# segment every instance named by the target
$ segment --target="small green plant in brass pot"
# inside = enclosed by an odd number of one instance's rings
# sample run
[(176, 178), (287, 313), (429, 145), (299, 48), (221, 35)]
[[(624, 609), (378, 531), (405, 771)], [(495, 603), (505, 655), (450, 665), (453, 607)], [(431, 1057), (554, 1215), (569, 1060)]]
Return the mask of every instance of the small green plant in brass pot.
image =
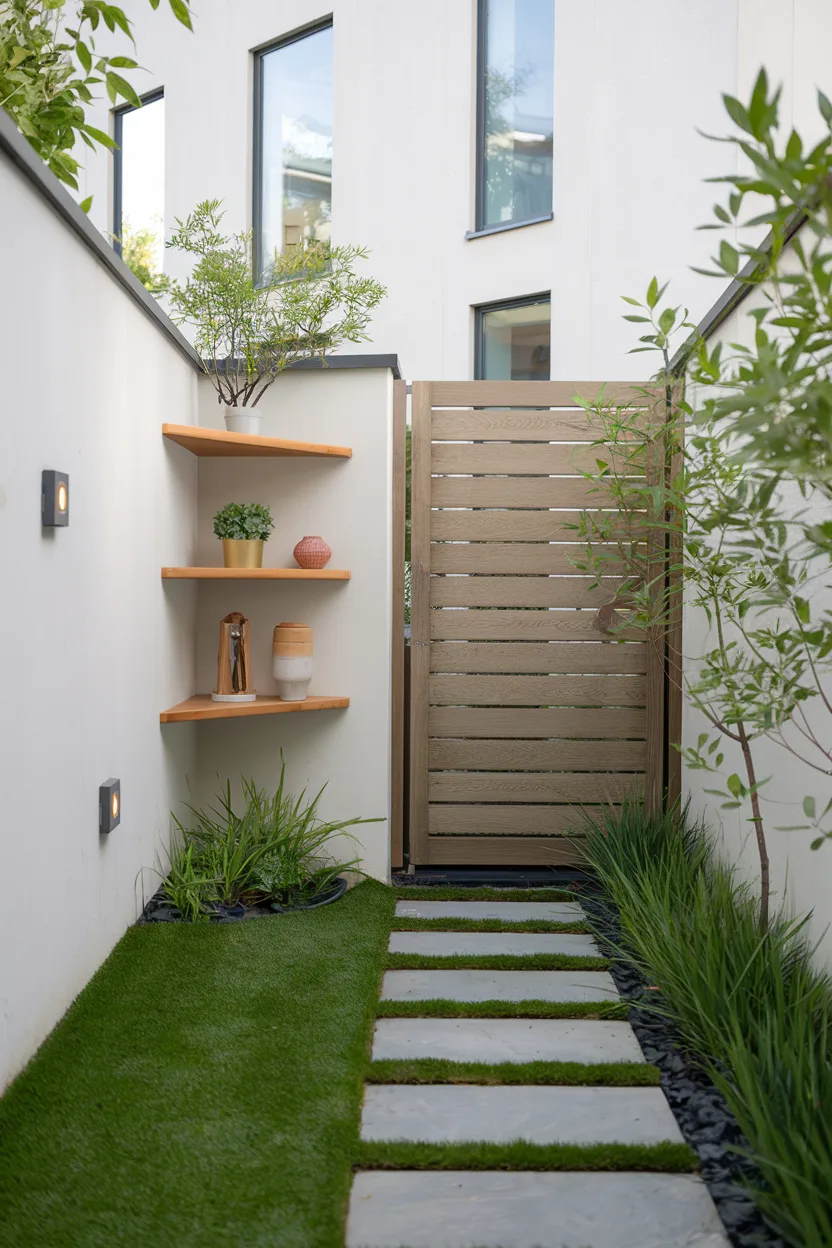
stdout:
[(222, 541), (224, 566), (230, 568), (262, 568), (264, 542), (269, 538), (274, 526), (269, 506), (255, 503), (229, 503), (215, 514), (212, 531)]

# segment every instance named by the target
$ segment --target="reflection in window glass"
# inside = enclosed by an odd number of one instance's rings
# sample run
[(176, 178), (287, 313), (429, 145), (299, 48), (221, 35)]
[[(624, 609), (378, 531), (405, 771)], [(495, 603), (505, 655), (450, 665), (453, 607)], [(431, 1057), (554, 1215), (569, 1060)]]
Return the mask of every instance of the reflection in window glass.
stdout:
[(304, 239), (328, 240), (330, 236), (332, 174), (332, 131), (333, 109), (332, 78), (333, 33), (331, 25), (260, 55), (260, 129), (258, 182), (260, 201), (258, 205), (260, 272), (274, 256)]
[(114, 162), (114, 201), (113, 226), (114, 246), (141, 280), (145, 281), (146, 274), (159, 274), (163, 269), (164, 252), (165, 138), (165, 108), (163, 96), (158, 95), (146, 100), (140, 108), (121, 108), (115, 115), (114, 139), (117, 145)]
[(554, 0), (480, 0), (480, 20), (483, 24), (480, 95), (483, 149), (480, 154), (480, 228), (506, 223), (518, 223), (546, 215), (552, 212), (554, 19)]
[(488, 380), (550, 380), (550, 303), (547, 298), (530, 302), (480, 309), (478, 314), (479, 328), (479, 377)]

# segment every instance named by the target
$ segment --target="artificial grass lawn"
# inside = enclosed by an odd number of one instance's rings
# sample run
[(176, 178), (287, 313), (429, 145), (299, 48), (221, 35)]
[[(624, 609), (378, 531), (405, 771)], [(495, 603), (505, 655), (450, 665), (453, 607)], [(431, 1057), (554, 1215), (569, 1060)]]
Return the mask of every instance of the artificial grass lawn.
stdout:
[(457, 1062), (444, 1059), (425, 1058), (409, 1060), (376, 1060), (371, 1063), (367, 1077), (368, 1083), (385, 1084), (467, 1084), (492, 1085), (627, 1086), (655, 1086), (659, 1084), (660, 1072), (658, 1068), (646, 1063), (590, 1063), (547, 1061), (540, 1060), (521, 1063), (505, 1062), (499, 1063)]
[(377, 1007), (377, 1017), (508, 1018), (627, 1019), (630, 1001), (598, 1002), (555, 1002), (540, 1000), (511, 1001), (495, 1000), (464, 1002), (448, 999), (436, 998), (418, 1001), (379, 1000)]
[(481, 1170), (616, 1171), (690, 1172), (698, 1168), (698, 1160), (694, 1151), (686, 1144), (666, 1142), (651, 1145), (621, 1144), (555, 1144), (541, 1145), (520, 1141), (504, 1144), (469, 1142), (448, 1144), (390, 1141), (361, 1141), (356, 1154), (356, 1169)]
[(489, 919), (482, 920), (470, 919), (439, 918), (423, 919), (394, 916), (391, 930), (396, 931), (488, 932), (514, 932), (587, 934), (592, 930), (586, 921), (565, 922), (555, 921), (531, 920), (517, 922)]
[(332, 1248), (343, 1241), (343, 1223), (358, 1140), (362, 1088), (394, 900), (393, 890), (365, 881), (333, 907), (234, 924), (155, 924), (131, 928), (0, 1104), (0, 1244), (44, 1248), (142, 1248), (148, 1245), (207, 1246), (231, 1244), (257, 1248)]
[(424, 969), (428, 970), (451, 969), (494, 969), (523, 971), (546, 970), (570, 970), (603, 971), (609, 968), (610, 960), (601, 957), (589, 955), (548, 954), (544, 953), (519, 955), (503, 954), (474, 955), (468, 954), (446, 955), (433, 955), (390, 953), (387, 959), (387, 969)]
[(573, 891), (561, 888), (543, 888), (531, 889), (479, 887), (463, 888), (447, 886), (404, 886), (396, 889), (396, 899), (405, 901), (414, 900), (492, 901), (515, 902), (574, 902), (579, 899)]

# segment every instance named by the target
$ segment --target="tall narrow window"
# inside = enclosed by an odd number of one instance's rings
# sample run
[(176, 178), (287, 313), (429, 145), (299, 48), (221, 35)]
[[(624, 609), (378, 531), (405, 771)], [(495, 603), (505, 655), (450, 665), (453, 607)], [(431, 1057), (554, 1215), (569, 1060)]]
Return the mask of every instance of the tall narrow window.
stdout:
[(163, 93), (159, 91), (143, 98), (142, 108), (124, 107), (115, 111), (114, 138), (117, 145), (114, 156), (113, 245), (145, 285), (153, 285), (152, 278), (163, 270), (164, 247), (165, 145), (165, 110)]
[(333, 34), (331, 23), (302, 33), (255, 55), (255, 144), (254, 217), (259, 272), (263, 273), (275, 255), (305, 239), (327, 240), (330, 236), (332, 173), (333, 88), (332, 84)]
[(476, 309), (476, 378), (488, 380), (550, 380), (550, 300), (548, 295), (540, 295)]
[(479, 0), (479, 82), (478, 97), (479, 137), (477, 229), (544, 219), (552, 213), (554, 26), (554, 0)]

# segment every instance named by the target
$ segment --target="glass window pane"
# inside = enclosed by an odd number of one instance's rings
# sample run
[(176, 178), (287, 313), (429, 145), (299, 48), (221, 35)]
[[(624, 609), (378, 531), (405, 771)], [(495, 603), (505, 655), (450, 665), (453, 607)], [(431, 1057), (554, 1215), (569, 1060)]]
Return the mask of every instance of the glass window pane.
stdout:
[(163, 271), (164, 251), (164, 232), (165, 110), (164, 99), (160, 97), (144, 103), (140, 109), (123, 110), (119, 116), (120, 139), (120, 156), (115, 169), (121, 185), (116, 191), (116, 205), (120, 205), (120, 220), (114, 221), (114, 233), (121, 243), (123, 255), (133, 257), (136, 263), (157, 273)]
[(297, 244), (302, 238), (327, 240), (330, 236), (332, 169), (332, 131), (333, 109), (332, 74), (333, 38), (331, 26), (262, 55), (260, 209), (259, 213), (261, 269), (275, 253)]
[(522, 305), (508, 305), (501, 308), (485, 309), (480, 312), (481, 341), (480, 346), (481, 378), (488, 380), (550, 380), (550, 304), (548, 300)]
[(552, 212), (554, 21), (554, 0), (482, 0), (484, 20), (484, 80), (481, 85), (483, 110), (484, 150), (481, 154), (482, 216), (480, 227), (529, 220)]

